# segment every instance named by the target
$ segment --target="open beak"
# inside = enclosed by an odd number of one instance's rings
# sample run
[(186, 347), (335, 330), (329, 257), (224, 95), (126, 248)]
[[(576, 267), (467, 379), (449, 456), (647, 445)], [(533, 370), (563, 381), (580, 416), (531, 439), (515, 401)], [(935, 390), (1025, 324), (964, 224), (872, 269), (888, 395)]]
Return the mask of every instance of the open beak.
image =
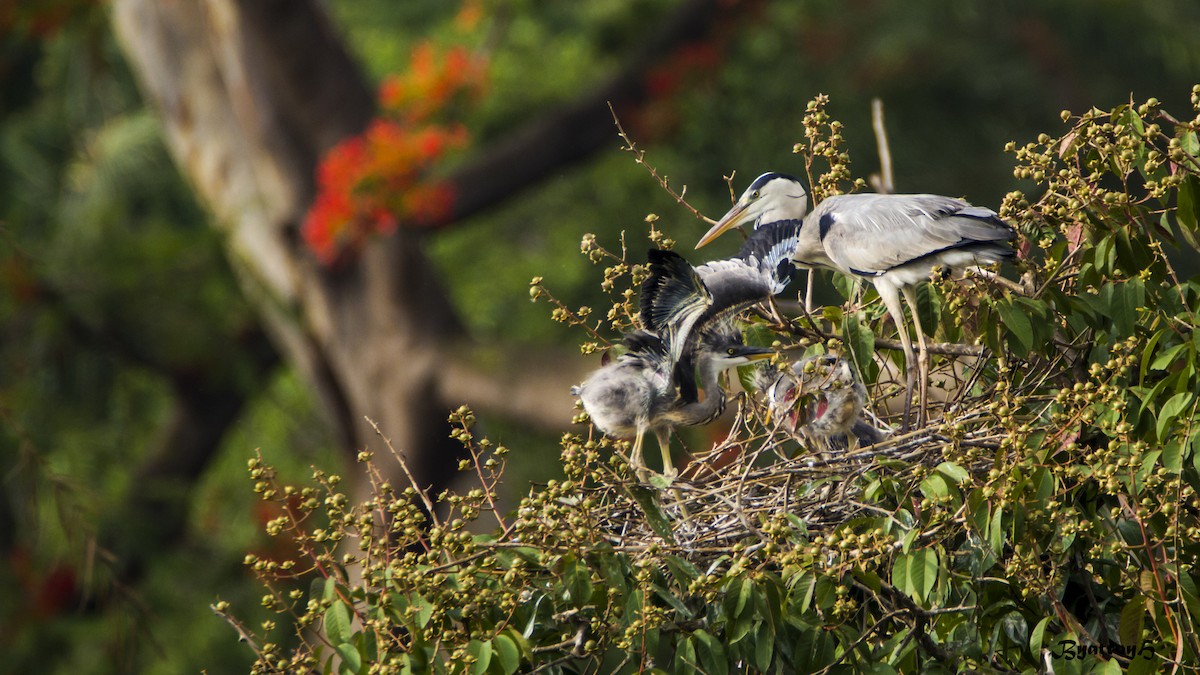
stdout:
[(728, 230), (739, 225), (747, 218), (749, 202), (738, 201), (697, 243), (695, 248), (698, 249), (706, 245)]

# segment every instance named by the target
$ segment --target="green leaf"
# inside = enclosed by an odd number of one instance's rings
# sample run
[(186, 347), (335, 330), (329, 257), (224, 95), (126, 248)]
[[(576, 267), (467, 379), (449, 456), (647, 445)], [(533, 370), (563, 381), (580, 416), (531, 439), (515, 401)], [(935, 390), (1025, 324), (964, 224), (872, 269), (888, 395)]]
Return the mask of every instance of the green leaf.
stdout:
[(759, 625), (755, 641), (754, 661), (755, 665), (759, 672), (765, 672), (769, 670), (773, 658), (775, 637), (775, 632), (769, 622), (765, 622)]
[(1010, 336), (1009, 345), (1018, 356), (1025, 356), (1034, 347), (1033, 326), (1024, 308), (1017, 305), (1013, 301), (1004, 300), (996, 303), (996, 308), (1000, 315), (1001, 320), (1009, 332)]
[(675, 580), (681, 587), (685, 588), (693, 581), (700, 576), (700, 573), (694, 564), (684, 558), (674, 555), (666, 555), (665, 557), (668, 569)]
[(688, 607), (682, 600), (662, 585), (654, 582), (651, 586), (657, 596), (677, 611), (685, 620), (689, 620), (695, 616), (695, 612)]
[(1005, 538), (1002, 523), (1003, 510), (997, 508), (989, 521), (988, 532), (988, 541), (994, 555), (999, 556), (1002, 552)]
[(508, 639), (518, 648), (519, 658), (527, 661), (531, 661), (533, 657), (532, 646), (529, 642), (515, 627), (509, 626), (499, 633)]
[(1176, 216), (1183, 238), (1195, 248), (1197, 240), (1197, 230), (1200, 223), (1200, 183), (1195, 176), (1188, 175), (1178, 186)]
[(354, 674), (359, 673), (362, 668), (362, 657), (355, 645), (348, 643), (343, 643), (337, 644), (335, 648), (342, 661), (339, 672), (343, 674), (349, 673)]
[(1145, 597), (1139, 594), (1126, 603), (1120, 613), (1118, 633), (1121, 644), (1128, 645), (1139, 644), (1141, 640), (1145, 613)]
[(914, 595), (909, 578), (909, 570), (913, 553), (896, 556), (893, 562), (891, 581), (892, 585), (898, 590), (910, 596)]
[(925, 496), (932, 500), (937, 500), (949, 495), (950, 489), (945, 477), (934, 472), (921, 481), (920, 488)]
[(1181, 392), (1176, 394), (1159, 410), (1156, 429), (1159, 440), (1164, 441), (1171, 426), (1184, 410), (1188, 409), (1192, 403), (1195, 395), (1191, 392)]
[(747, 581), (741, 577), (733, 577), (727, 584), (723, 600), (723, 605), (725, 613), (728, 619), (732, 620), (740, 616), (742, 610), (745, 606), (747, 597), (742, 592), (748, 585)]
[(467, 644), (467, 653), (475, 658), (470, 670), (473, 675), (483, 675), (487, 670), (490, 665), (493, 653), (492, 642), (473, 639)]
[(676, 651), (673, 661), (672, 671), (675, 673), (684, 674), (696, 672), (695, 667), (697, 664), (697, 656), (694, 636), (689, 636), (679, 647)]
[(907, 577), (911, 591), (910, 595), (915, 599), (923, 603), (927, 601), (936, 583), (938, 571), (938, 557), (936, 551), (931, 548), (926, 548), (914, 552), (910, 554), (907, 566)]
[(722, 675), (728, 673), (728, 661), (723, 645), (712, 635), (701, 628), (692, 634), (697, 640), (697, 655), (700, 664), (709, 675)]
[(417, 611), (414, 618), (416, 625), (420, 628), (425, 628), (428, 624), (433, 614), (434, 610), (433, 604), (420, 595), (416, 595), (415, 599), (412, 602), (412, 606), (416, 607)]
[(870, 327), (860, 322), (858, 313), (852, 313), (846, 317), (843, 333), (844, 341), (851, 350), (856, 370), (869, 380), (876, 376), (878, 367), (874, 360), (875, 346), (875, 337)]
[(340, 600), (334, 600), (324, 613), (323, 623), (325, 635), (331, 644), (336, 645), (350, 642), (352, 637), (350, 614), (347, 605)]
[(573, 555), (569, 554), (564, 556), (562, 574), (569, 601), (577, 608), (581, 608), (589, 602), (594, 588), (590, 571), (586, 564), (579, 560)]
[(1150, 370), (1165, 370), (1177, 361), (1179, 352), (1190, 347), (1190, 343), (1180, 343), (1169, 348), (1158, 356), (1150, 365)]
[(936, 471), (951, 479), (954, 483), (959, 484), (965, 483), (970, 476), (967, 470), (951, 462), (945, 461), (936, 466)]
[(494, 655), (505, 675), (510, 675), (518, 670), (521, 660), (520, 650), (514, 641), (507, 635), (501, 634), (493, 638), (492, 642)]
[(800, 595), (800, 604), (799, 602), (800, 613), (806, 613), (811, 605), (815, 593), (816, 579), (814, 575), (810, 572), (805, 572), (796, 576), (795, 581), (791, 586), (790, 592)]
[(631, 494), (642, 509), (647, 518), (647, 523), (654, 532), (668, 542), (674, 543), (674, 537), (669, 522), (660, 509), (656, 500), (657, 492), (641, 486), (634, 486), (629, 489)]
[(1030, 636), (1029, 645), (1031, 654), (1036, 658), (1040, 660), (1040, 654), (1044, 640), (1046, 629), (1049, 623), (1054, 617), (1048, 616), (1040, 620), (1035, 626)]

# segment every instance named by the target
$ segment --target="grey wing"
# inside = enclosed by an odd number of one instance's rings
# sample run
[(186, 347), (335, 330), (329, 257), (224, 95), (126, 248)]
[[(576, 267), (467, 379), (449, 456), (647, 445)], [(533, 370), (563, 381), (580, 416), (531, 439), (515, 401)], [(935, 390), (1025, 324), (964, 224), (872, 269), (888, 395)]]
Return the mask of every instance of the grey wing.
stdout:
[(786, 257), (774, 267), (752, 256), (748, 259), (736, 258), (709, 262), (695, 269), (712, 297), (712, 302), (705, 315), (706, 319), (729, 312), (733, 312), (783, 291), (790, 279), (791, 266)]
[(662, 335), (672, 362), (678, 361), (687, 343), (692, 326), (699, 320), (712, 303), (713, 299), (698, 273), (685, 259), (672, 251), (650, 250), (648, 256), (650, 273), (641, 286), (639, 319), (644, 329)]
[(820, 229), (822, 243), (831, 260), (845, 271), (866, 276), (878, 275), (896, 267), (948, 250), (972, 247), (995, 247), (1002, 250), (1015, 235), (1013, 228), (988, 209), (971, 205), (963, 200), (935, 195), (884, 195), (862, 194), (829, 197), (818, 206), (811, 217)]

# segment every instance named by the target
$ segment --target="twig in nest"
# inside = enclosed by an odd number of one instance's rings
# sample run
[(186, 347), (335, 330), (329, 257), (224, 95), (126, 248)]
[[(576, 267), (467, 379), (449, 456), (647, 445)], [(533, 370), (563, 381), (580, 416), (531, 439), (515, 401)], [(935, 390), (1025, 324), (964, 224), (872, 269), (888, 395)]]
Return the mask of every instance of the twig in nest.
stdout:
[(625, 149), (633, 154), (636, 163), (643, 166), (668, 194), (690, 211), (698, 218), (711, 225), (717, 222), (705, 216), (701, 212), (686, 201), (685, 196), (687, 190), (686, 186), (678, 193), (671, 188), (667, 180), (659, 175), (655, 168), (644, 161), (645, 151), (639, 149), (624, 129), (610, 101), (608, 105), (618, 131), (619, 136), (625, 143)]

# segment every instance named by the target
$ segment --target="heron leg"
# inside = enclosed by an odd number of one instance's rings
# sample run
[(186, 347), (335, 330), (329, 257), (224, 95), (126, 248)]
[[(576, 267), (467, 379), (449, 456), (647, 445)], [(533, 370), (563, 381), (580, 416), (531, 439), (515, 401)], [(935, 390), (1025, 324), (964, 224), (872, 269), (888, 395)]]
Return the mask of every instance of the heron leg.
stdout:
[(919, 373), (918, 385), (919, 393), (918, 399), (919, 403), (917, 423), (918, 428), (925, 425), (927, 413), (929, 377), (929, 359), (926, 339), (917, 310), (915, 287), (907, 286), (903, 288), (904, 297), (909, 306), (912, 313), (914, 326), (918, 343), (918, 351), (917, 362)]
[(911, 342), (904, 320), (903, 309), (898, 291), (895, 287), (889, 284), (877, 284), (876, 287), (880, 297), (896, 325), (899, 339), (905, 356), (906, 376), (906, 382), (904, 404), (904, 411), (901, 427), (902, 432), (908, 432), (911, 412), (911, 401), (916, 375), (917, 367)]
[[(655, 433), (659, 443), (663, 458), (663, 464), (664, 468), (663, 473), (668, 479), (674, 479), (678, 474), (671, 461), (669, 444), (670, 440), (670, 428), (657, 428)], [(682, 494), (677, 487), (671, 487), (671, 492), (679, 506), (681, 516), (685, 522), (690, 522), (690, 514), (687, 508)]]
[(811, 314), (813, 310), (813, 294), (815, 269), (809, 268), (806, 274), (805, 308), (806, 313)]
[(644, 462), (643, 451), (643, 441), (645, 434), (644, 428), (639, 428), (632, 448), (630, 460), (631, 467), (634, 471), (638, 478), (644, 482), (648, 479), (648, 473)]
[(673, 466), (670, 451), (670, 430), (667, 428), (656, 428), (655, 434), (659, 444), (663, 462), (663, 475), (671, 478), (675, 477), (677, 473)]

